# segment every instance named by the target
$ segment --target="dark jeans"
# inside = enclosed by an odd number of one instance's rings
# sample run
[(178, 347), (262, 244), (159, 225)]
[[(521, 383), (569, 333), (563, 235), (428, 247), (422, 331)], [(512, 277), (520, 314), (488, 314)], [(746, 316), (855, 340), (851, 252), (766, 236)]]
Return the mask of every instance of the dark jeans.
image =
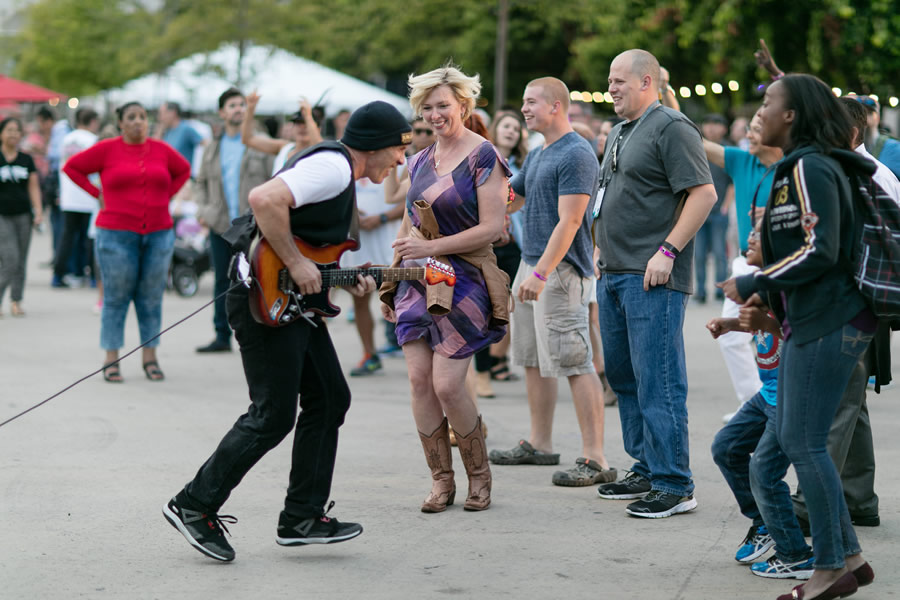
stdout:
[[(240, 417), (185, 489), (189, 499), (201, 508), (217, 512), (244, 476), (266, 453), (277, 445), (294, 429), (292, 464), (284, 511), (294, 516), (305, 518), (321, 515), (330, 493), (338, 440), (338, 430), (350, 405), (350, 393), (325, 323), (317, 318), (318, 328), (301, 319), (286, 326), (273, 328), (258, 324), (250, 314), (246, 289), (241, 288), (230, 292), (227, 297), (229, 319), (239, 344), (251, 402), (248, 412)], [(300, 413), (298, 418), (298, 393)]]
[(733, 493), (743, 515), (752, 520), (755, 526), (765, 525), (776, 544), (775, 552), (783, 562), (795, 562), (806, 558), (811, 549), (806, 543), (792, 508), (789, 485), (783, 480), (790, 463), (778, 444), (775, 423), (775, 406), (768, 404), (761, 394), (756, 395), (744, 403), (728, 424), (718, 432), (712, 446), (713, 457)]
[(816, 569), (837, 569), (844, 566), (846, 556), (858, 554), (861, 550), (850, 519), (838, 472), (827, 450), (827, 439), (834, 417), (854, 368), (874, 336), (847, 324), (822, 337), (804, 344), (797, 344), (793, 335), (784, 342), (779, 372), (776, 424), (779, 443), (795, 468), (799, 483), (805, 493), (813, 542)]
[(93, 261), (90, 241), (87, 235), (91, 219), (91, 213), (68, 211), (63, 211), (63, 230), (54, 262), (54, 276), (61, 279), (65, 275), (70, 272), (79, 277), (84, 275), (85, 266), (93, 266)]
[[(868, 380), (868, 371), (866, 360), (862, 359), (855, 367), (842, 398), (829, 432), (827, 445), (828, 451), (840, 475), (846, 504), (852, 517), (873, 517), (879, 514), (879, 501), (874, 489), (875, 461), (871, 427), (866, 400), (866, 387)], [(798, 515), (808, 520), (806, 505), (802, 491), (799, 487), (794, 497), (794, 509)]]
[(231, 329), (228, 323), (225, 292), (232, 285), (228, 277), (228, 269), (232, 254), (230, 246), (220, 235), (210, 232), (209, 236), (210, 246), (210, 254), (215, 278), (213, 296), (217, 299), (214, 304), (213, 322), (217, 340), (224, 342), (229, 342), (231, 338)]
[[(728, 215), (710, 214), (704, 224), (697, 233), (695, 238), (694, 255), (696, 278), (696, 298), (705, 299), (707, 292), (706, 286), (708, 258), (709, 254), (713, 255), (715, 267), (715, 283), (725, 281), (728, 275), (728, 265), (726, 243), (726, 237), (728, 225)], [(717, 297), (720, 297), (720, 292), (717, 292)]]

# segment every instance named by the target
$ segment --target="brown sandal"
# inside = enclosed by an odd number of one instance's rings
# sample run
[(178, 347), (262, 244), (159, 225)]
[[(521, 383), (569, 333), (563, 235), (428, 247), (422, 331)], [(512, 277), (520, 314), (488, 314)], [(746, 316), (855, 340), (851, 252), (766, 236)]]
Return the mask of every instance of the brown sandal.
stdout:
[(143, 369), (147, 378), (152, 381), (161, 381), (165, 379), (164, 374), (159, 367), (158, 362), (154, 360), (155, 361), (149, 361), (143, 364)]
[(124, 381), (120, 371), (119, 365), (116, 363), (107, 366), (103, 368), (103, 377), (105, 381), (112, 383), (123, 383)]

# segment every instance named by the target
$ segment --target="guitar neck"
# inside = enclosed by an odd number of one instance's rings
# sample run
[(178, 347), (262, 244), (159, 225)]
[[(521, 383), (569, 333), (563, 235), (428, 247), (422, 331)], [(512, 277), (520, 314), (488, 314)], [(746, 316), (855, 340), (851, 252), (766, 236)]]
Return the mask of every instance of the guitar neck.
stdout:
[(369, 275), (373, 277), (378, 285), (386, 281), (391, 282), (410, 280), (420, 280), (425, 278), (425, 267), (401, 268), (379, 267), (369, 267), (367, 268), (343, 268), (327, 270), (322, 272), (322, 283), (324, 287), (343, 287), (356, 285), (358, 275)]

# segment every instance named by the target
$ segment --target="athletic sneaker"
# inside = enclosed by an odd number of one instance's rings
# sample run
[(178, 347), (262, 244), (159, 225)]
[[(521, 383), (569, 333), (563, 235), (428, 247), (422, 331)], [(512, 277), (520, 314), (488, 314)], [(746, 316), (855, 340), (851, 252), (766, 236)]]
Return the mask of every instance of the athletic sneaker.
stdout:
[(746, 536), (737, 551), (734, 559), (742, 563), (751, 563), (758, 558), (762, 556), (775, 546), (775, 542), (769, 534), (765, 525), (760, 526), (751, 526)]
[(691, 511), (697, 507), (697, 502), (692, 495), (684, 496), (664, 492), (657, 490), (652, 490), (641, 499), (626, 506), (626, 512), (633, 516), (647, 518), (665, 518), (680, 513)]
[(607, 483), (598, 487), (598, 494), (601, 498), (608, 499), (634, 499), (644, 497), (651, 489), (651, 484), (649, 480), (642, 476), (633, 472), (629, 472), (627, 476), (622, 481)]
[(800, 561), (789, 563), (785, 563), (775, 555), (771, 557), (766, 561), (752, 564), (750, 569), (753, 574), (762, 577), (768, 578), (785, 579), (790, 578), (795, 579), (806, 580), (810, 578), (814, 571), (814, 558), (811, 553), (808, 557)]
[(236, 523), (238, 519), (229, 515), (219, 515), (215, 513), (206, 513), (189, 509), (177, 501), (177, 497), (173, 497), (163, 508), (163, 513), (165, 517), (187, 540), (198, 551), (214, 559), (227, 562), (232, 561), (235, 557), (235, 552), (226, 539), (224, 533), (228, 531), (224, 523)]
[[(301, 519), (282, 512), (279, 520), (276, 541), (279, 545), (290, 546), (314, 544), (327, 544), (345, 541), (360, 535), (363, 531), (363, 527), (357, 523), (341, 523), (336, 519), (324, 515), (317, 517)], [(333, 500), (329, 505), (326, 514), (334, 505)]]
[(382, 370), (382, 365), (378, 355), (366, 355), (361, 361), (358, 366), (354, 368), (350, 371), (350, 375), (354, 377), (365, 376), (373, 374), (378, 371)]

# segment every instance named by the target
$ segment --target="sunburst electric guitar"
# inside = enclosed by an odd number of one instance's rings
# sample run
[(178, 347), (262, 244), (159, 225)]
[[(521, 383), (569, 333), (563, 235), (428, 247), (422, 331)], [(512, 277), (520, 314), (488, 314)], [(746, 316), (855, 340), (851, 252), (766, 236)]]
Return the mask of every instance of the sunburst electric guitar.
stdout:
[(344, 252), (359, 247), (355, 240), (347, 240), (341, 244), (317, 247), (308, 244), (295, 236), (294, 241), (299, 251), (318, 266), (322, 277), (322, 291), (312, 295), (301, 295), (286, 266), (265, 238), (261, 237), (256, 240), (250, 250), (250, 266), (254, 282), (250, 289), (250, 307), (252, 316), (262, 324), (275, 327), (285, 325), (299, 318), (309, 319), (307, 312), (327, 317), (334, 317), (340, 313), (340, 308), (330, 303), (329, 289), (336, 286), (355, 286), (358, 282), (357, 275), (371, 275), (379, 286), (383, 281), (423, 280), (432, 285), (443, 283), (453, 287), (456, 279), (453, 267), (430, 258), (426, 260), (426, 267), (398, 268), (374, 266), (363, 268), (339, 268), (339, 259)]

